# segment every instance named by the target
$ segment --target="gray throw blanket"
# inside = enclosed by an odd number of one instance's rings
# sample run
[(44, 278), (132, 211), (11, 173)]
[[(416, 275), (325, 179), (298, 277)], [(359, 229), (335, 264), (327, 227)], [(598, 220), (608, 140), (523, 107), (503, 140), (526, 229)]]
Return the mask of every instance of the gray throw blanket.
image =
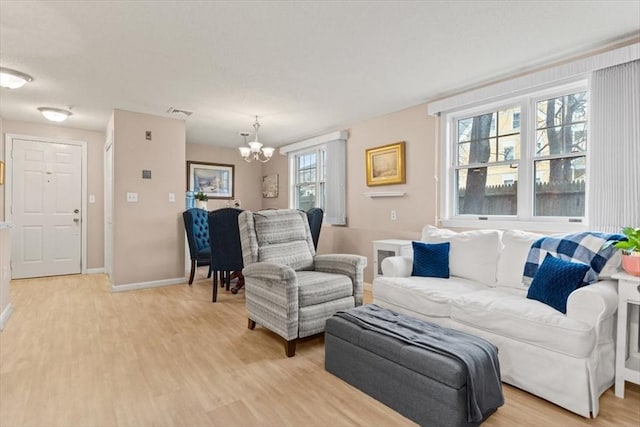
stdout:
[(366, 329), (378, 332), (430, 351), (457, 359), (467, 367), (468, 422), (480, 422), (487, 416), (504, 404), (502, 389), (497, 347), (482, 338), (451, 329), (445, 328), (426, 321), (405, 316), (380, 307), (374, 304), (369, 304), (344, 311), (339, 311), (336, 316), (346, 319)]

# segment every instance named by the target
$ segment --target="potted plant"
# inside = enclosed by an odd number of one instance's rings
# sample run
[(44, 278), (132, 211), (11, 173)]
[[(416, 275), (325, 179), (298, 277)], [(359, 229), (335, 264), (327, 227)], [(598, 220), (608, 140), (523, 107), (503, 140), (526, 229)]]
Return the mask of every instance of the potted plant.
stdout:
[(199, 191), (199, 192), (195, 194), (196, 203), (196, 207), (206, 210), (208, 206), (207, 202), (208, 200), (208, 196), (206, 195), (201, 191)]
[(609, 244), (622, 251), (622, 268), (628, 273), (636, 276), (640, 276), (640, 228), (628, 227), (624, 227), (621, 232), (626, 236), (626, 240), (611, 241)]

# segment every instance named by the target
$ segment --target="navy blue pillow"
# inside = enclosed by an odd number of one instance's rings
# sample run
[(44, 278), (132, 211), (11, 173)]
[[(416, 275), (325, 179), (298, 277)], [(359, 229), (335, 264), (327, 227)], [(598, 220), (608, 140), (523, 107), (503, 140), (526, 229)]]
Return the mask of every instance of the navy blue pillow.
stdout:
[(449, 242), (434, 244), (412, 241), (413, 251), (413, 265), (412, 276), (428, 277), (449, 278), (449, 254), (450, 244)]
[(581, 285), (586, 274), (590, 267), (589, 265), (561, 260), (547, 253), (546, 257), (536, 272), (527, 294), (527, 298), (537, 300), (546, 304), (566, 314), (566, 305), (568, 297), (571, 293)]

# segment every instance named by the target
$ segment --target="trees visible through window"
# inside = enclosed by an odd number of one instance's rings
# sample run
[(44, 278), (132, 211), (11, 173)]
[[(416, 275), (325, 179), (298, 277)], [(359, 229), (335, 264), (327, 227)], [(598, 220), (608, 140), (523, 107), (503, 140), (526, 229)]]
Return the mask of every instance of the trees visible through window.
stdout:
[[(506, 106), (489, 110), (470, 116), (458, 115), (452, 118), (452, 138), (453, 170), (450, 176), (453, 180), (451, 200), (454, 215), (480, 215), (511, 216), (527, 219), (538, 217), (583, 217), (585, 212), (585, 190), (587, 143), (587, 91), (576, 91), (571, 93), (541, 98), (525, 97)], [(519, 189), (519, 183), (525, 187)]]
[(587, 118), (587, 102), (586, 91), (564, 96), (542, 100), (536, 103), (536, 150), (534, 158), (534, 176), (537, 183), (535, 187), (535, 206), (534, 211), (536, 216), (584, 216), (585, 208), (585, 191), (587, 136), (586, 132)]
[(457, 194), (457, 214), (499, 215), (515, 215), (517, 207), (515, 184), (504, 185), (502, 177), (507, 174), (512, 174), (520, 155), (520, 124), (514, 125), (514, 117), (519, 117), (520, 107), (516, 106), (458, 120), (456, 180)]

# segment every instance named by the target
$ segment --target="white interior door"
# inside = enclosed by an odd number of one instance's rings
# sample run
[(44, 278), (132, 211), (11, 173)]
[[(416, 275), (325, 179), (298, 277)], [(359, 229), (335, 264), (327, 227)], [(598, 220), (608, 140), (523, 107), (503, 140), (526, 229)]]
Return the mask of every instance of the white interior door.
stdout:
[(12, 220), (14, 224), (12, 252), (12, 278), (22, 278), (81, 273), (82, 252), (82, 146), (75, 145), (45, 142), (23, 139), (13, 139), (12, 206)]

